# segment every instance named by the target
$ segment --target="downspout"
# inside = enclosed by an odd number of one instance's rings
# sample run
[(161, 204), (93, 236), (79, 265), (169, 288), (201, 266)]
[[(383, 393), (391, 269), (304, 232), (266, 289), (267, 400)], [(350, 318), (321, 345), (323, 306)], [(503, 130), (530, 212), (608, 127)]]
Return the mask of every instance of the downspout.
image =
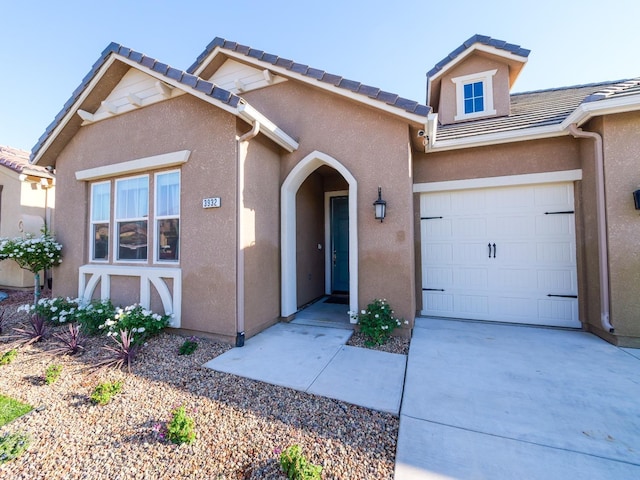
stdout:
[(575, 124), (569, 125), (569, 131), (574, 138), (589, 138), (594, 140), (595, 154), (596, 191), (599, 258), (600, 291), (601, 311), (601, 325), (608, 333), (614, 333), (614, 328), (609, 320), (610, 312), (609, 280), (607, 228), (605, 206), (604, 166), (603, 153), (603, 144), (601, 135), (595, 132), (588, 132), (584, 131)]
[(244, 310), (245, 298), (244, 265), (244, 237), (243, 220), (245, 176), (245, 162), (247, 156), (249, 141), (259, 134), (260, 128), (260, 123), (255, 121), (250, 131), (237, 138), (237, 189), (236, 214), (237, 236), (236, 273), (236, 297), (237, 301), (236, 308), (236, 347), (242, 347), (244, 344), (245, 334), (244, 330), (245, 316), (245, 308)]

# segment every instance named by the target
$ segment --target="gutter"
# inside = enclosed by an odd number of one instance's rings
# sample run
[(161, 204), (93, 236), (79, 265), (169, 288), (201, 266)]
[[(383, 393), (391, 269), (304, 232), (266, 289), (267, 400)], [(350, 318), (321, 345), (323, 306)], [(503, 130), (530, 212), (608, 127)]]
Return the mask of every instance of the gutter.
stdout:
[(236, 347), (241, 347), (244, 345), (245, 335), (244, 329), (245, 325), (245, 290), (244, 237), (243, 221), (245, 176), (245, 165), (249, 143), (249, 141), (255, 137), (260, 133), (261, 125), (259, 121), (254, 121), (251, 130), (237, 138), (237, 182), (236, 215), (237, 248), (236, 257)]
[(569, 125), (568, 130), (574, 138), (588, 138), (594, 140), (596, 183), (597, 215), (598, 233), (599, 267), (600, 286), (601, 324), (604, 330), (610, 333), (614, 333), (614, 328), (610, 322), (610, 306), (609, 283), (607, 229), (606, 220), (604, 174), (603, 147), (602, 137), (597, 133), (584, 131), (574, 123)]

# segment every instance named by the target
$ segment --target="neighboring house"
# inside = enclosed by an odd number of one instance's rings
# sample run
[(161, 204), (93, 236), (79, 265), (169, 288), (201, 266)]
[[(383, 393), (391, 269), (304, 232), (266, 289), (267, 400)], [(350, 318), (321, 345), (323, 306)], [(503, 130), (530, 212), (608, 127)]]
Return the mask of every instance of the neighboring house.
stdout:
[[(186, 72), (119, 45), (111, 43), (34, 148), (31, 162), (57, 167), (58, 194), (57, 235), (65, 247), (65, 262), (57, 268), (54, 294), (111, 297), (122, 304), (135, 301), (174, 313), (174, 327), (217, 335), (230, 341), (253, 335), (320, 296), (336, 292), (349, 293), (350, 310), (358, 310), (375, 298), (385, 297), (410, 324), (399, 333), (409, 335), (416, 314), (433, 316), (584, 328), (616, 344), (640, 346), (640, 297), (636, 290), (640, 276), (639, 219), (631, 198), (640, 183), (640, 79), (604, 83), (509, 95), (530, 52), (518, 46), (476, 34), (427, 73), (427, 105), (216, 37)], [(383, 222), (373, 216), (379, 188), (387, 209)]]
[[(40, 236), (43, 225), (50, 223), (55, 203), (55, 181), (52, 172), (41, 166), (33, 165), (29, 162), (29, 151), (4, 146), (0, 146), (0, 238), (12, 238), (29, 234)], [(7, 260), (0, 262), (0, 286), (7, 287), (33, 287), (34, 277), (32, 273), (22, 269), (14, 261)]]

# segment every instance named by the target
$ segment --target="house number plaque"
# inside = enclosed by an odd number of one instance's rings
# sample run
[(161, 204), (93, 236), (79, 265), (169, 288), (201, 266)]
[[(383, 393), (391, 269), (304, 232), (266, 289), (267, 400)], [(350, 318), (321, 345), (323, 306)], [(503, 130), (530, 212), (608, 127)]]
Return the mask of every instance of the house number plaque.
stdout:
[(203, 198), (202, 204), (202, 208), (219, 208), (221, 205), (221, 201), (220, 197), (213, 197), (209, 198)]

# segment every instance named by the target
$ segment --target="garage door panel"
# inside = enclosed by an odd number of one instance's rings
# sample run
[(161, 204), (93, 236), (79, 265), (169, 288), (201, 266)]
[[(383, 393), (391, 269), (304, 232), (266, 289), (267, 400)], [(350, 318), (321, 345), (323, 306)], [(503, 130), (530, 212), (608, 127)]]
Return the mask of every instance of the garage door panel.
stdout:
[(453, 284), (454, 268), (440, 268), (434, 267), (423, 272), (423, 288), (450, 288)]
[(546, 323), (558, 326), (569, 327), (575, 327), (577, 322), (579, 323), (577, 302), (570, 299), (542, 299), (538, 301), (539, 318)]
[(456, 312), (462, 319), (470, 315), (479, 316), (483, 316), (485, 317), (489, 315), (489, 301), (487, 296), (473, 295), (459, 295), (455, 297), (456, 302), (455, 306), (456, 308)]
[[(446, 317), (561, 326), (580, 327), (577, 298), (551, 297), (547, 295), (564, 295), (572, 297), (577, 296), (577, 280), (573, 183), (518, 186), (421, 194), (421, 217), (443, 217), (439, 219), (423, 220), (421, 226), (422, 244), (423, 314)], [(488, 244), (495, 244), (495, 255), (490, 258)]]
[(545, 270), (537, 270), (537, 289), (541, 292), (549, 294), (570, 295), (577, 291), (577, 281), (575, 272), (567, 269), (549, 269)]
[(487, 220), (483, 218), (465, 217), (467, 218), (458, 218), (453, 222), (452, 233), (455, 238), (459, 238), (470, 239), (479, 237), (484, 239), (487, 235)]
[(453, 282), (449, 285), (446, 286), (450, 288), (454, 285), (456, 289), (476, 289), (487, 290), (489, 287), (489, 283), (488, 272), (486, 268), (479, 268), (459, 267), (454, 270), (452, 276)]
[(434, 312), (433, 315), (436, 315), (448, 317), (454, 317), (455, 315), (454, 308), (453, 295), (434, 292), (423, 292), (423, 304), (428, 311)]

